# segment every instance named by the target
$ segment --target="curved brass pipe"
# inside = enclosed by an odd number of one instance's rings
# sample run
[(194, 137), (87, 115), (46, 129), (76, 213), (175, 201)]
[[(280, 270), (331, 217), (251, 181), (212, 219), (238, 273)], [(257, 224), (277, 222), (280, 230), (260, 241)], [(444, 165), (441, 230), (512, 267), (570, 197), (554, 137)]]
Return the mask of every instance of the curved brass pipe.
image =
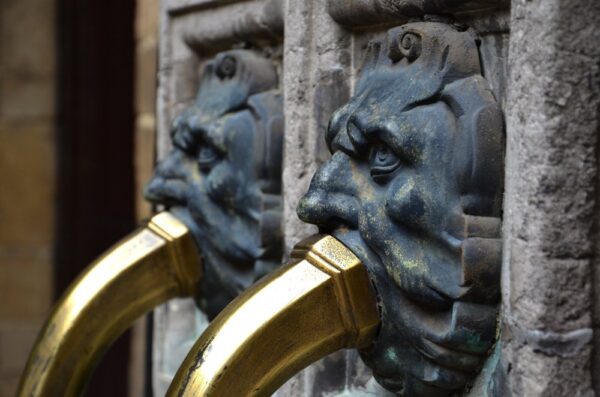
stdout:
[(171, 214), (164, 212), (153, 217), (146, 227), (141, 228), (111, 248), (86, 269), (62, 296), (43, 328), (32, 351), (21, 379), (17, 396), (24, 397), (67, 397), (80, 395), (92, 370), (110, 344), (139, 317), (154, 307), (172, 297), (193, 295), (201, 276), (201, 269), (197, 247), (188, 229)]
[(195, 344), (179, 369), (166, 396), (224, 397), (269, 396), (295, 373), (316, 360), (342, 348), (365, 347), (372, 341), (380, 322), (376, 298), (365, 267), (351, 251), (331, 236), (314, 236), (296, 246), (290, 263), (261, 280), (229, 304), (215, 319)]

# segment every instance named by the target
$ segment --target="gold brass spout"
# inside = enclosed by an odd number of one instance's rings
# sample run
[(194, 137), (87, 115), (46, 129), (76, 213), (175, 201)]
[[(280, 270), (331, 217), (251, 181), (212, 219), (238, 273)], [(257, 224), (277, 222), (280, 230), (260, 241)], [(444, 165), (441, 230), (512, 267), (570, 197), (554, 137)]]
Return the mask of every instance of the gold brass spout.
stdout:
[(171, 214), (164, 212), (153, 217), (146, 227), (141, 228), (111, 248), (85, 270), (63, 295), (44, 326), (32, 351), (22, 377), (17, 396), (51, 397), (76, 396), (80, 395), (91, 372), (102, 355), (114, 340), (132, 324), (134, 320), (159, 304), (173, 297), (193, 295), (201, 276), (198, 250), (188, 229)]
[(269, 396), (291, 376), (309, 364), (335, 351), (345, 348), (359, 348), (368, 346), (376, 333), (380, 321), (376, 298), (365, 267), (353, 253), (340, 242), (331, 236), (315, 236), (297, 245), (292, 255), (292, 261), (255, 284), (227, 306), (197, 341), (179, 369), (167, 393), (168, 397)]

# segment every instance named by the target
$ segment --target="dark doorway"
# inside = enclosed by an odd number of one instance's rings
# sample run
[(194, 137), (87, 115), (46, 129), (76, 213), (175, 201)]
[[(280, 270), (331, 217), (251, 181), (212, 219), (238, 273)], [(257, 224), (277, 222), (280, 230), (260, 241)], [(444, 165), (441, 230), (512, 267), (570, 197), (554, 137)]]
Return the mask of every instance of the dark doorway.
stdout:
[[(134, 125), (134, 19), (135, 2), (131, 0), (58, 0), (57, 26), (59, 34), (58, 47), (59, 58), (58, 71), (58, 165), (57, 236), (55, 276), (55, 289), (57, 298), (75, 277), (99, 254), (133, 229), (135, 225), (133, 153)], [(128, 333), (113, 346), (96, 370), (86, 392), (86, 396), (126, 396), (130, 346)]]

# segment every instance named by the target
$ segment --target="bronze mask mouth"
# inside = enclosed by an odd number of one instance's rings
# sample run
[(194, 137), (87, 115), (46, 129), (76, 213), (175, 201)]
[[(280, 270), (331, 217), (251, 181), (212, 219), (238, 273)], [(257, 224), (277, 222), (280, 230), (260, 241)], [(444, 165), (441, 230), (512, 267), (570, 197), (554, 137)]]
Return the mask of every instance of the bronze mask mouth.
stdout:
[(186, 202), (185, 193), (186, 185), (184, 180), (177, 178), (171, 178), (157, 177), (155, 176), (147, 185), (144, 190), (144, 196), (146, 200), (156, 205), (163, 205), (168, 208), (170, 207), (185, 206)]

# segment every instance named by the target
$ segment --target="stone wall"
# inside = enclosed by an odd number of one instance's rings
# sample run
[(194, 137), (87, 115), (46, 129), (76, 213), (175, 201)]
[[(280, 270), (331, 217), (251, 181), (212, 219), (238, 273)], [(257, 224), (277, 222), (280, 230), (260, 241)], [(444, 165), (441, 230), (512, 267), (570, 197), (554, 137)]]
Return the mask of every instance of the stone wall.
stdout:
[(52, 297), (52, 249), (54, 230), (54, 187), (55, 169), (54, 144), (55, 86), (55, 43), (54, 2), (38, 0), (5, 0), (0, 3), (0, 397), (8, 397), (14, 395), (19, 377), (39, 328), (48, 313)]
[(598, 394), (599, 369), (597, 360), (593, 363), (594, 340), (598, 341), (598, 298), (598, 188), (598, 113), (600, 102), (600, 58), (598, 26), (600, 22), (600, 3), (594, 0), (571, 0), (537, 1), (514, 0), (512, 8), (507, 108), (507, 154), (503, 285), (504, 325), (503, 341), (505, 365), (508, 372), (508, 392), (515, 396), (594, 396), (593, 380)]

